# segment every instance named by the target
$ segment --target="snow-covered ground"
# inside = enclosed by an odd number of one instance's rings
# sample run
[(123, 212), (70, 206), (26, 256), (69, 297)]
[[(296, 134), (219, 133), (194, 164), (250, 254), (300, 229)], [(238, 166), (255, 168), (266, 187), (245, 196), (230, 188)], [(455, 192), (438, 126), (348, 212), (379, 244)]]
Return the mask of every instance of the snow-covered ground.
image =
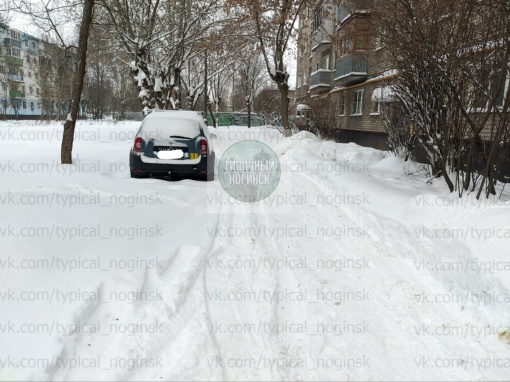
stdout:
[(0, 380), (510, 380), (510, 192), (505, 189), (500, 199), (478, 202), (471, 194), (461, 199), (449, 193), (442, 179), (430, 183), (422, 168), (379, 151), (350, 144), (320, 141), (305, 132), (285, 139), (274, 128), (222, 128), (215, 131), (217, 160), (230, 145), (242, 140), (259, 140), (270, 146), (279, 157), (283, 170), (279, 185), (271, 197), (257, 203), (240, 203), (224, 192), (219, 182), (137, 180), (129, 178), (128, 153), (139, 124), (131, 122), (113, 124), (79, 121), (76, 133), (73, 165), (59, 165), (61, 125), (0, 121)]

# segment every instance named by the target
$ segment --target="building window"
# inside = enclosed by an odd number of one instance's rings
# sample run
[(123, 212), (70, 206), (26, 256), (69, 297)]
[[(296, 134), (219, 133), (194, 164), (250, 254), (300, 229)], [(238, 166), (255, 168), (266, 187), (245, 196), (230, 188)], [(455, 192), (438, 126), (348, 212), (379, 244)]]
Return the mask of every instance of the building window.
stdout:
[(323, 21), (323, 17), (322, 0), (315, 8), (313, 12), (313, 16), (312, 27), (313, 32), (317, 31), (322, 25)]
[(353, 96), (354, 94), (352, 113), (352, 115), (362, 115), (363, 94), (365, 92), (362, 90), (356, 90), (358, 91), (354, 91)]
[(328, 51), (324, 53), (322, 57), (321, 64), (322, 68), (325, 69), (329, 70), (330, 68), (330, 55), (329, 51)]
[(357, 51), (367, 51), (369, 48), (369, 19), (366, 17), (354, 17), (342, 25), (338, 32), (338, 39), (337, 46), (339, 57), (342, 57)]
[(36, 95), (39, 95), (39, 88), (36, 88)]
[(346, 112), (346, 94), (342, 94), (340, 98), (340, 111), (339, 115), (341, 116), (345, 116)]
[(29, 86), (29, 94), (32, 95), (33, 93), (33, 87), (31, 86)]
[(20, 33), (13, 30), (11, 30), (10, 33), (11, 38), (15, 40), (21, 40)]
[(27, 107), (27, 105), (26, 101), (24, 101), (22, 102), (23, 108), (24, 109), (28, 108)]
[(30, 102), (30, 106), (31, 110), (34, 110), (34, 102)]
[(13, 47), (7, 46), (6, 49), (6, 55), (8, 56), (12, 56), (20, 58), (21, 57), (21, 53), (20, 49)]
[(381, 102), (377, 101), (374, 101), (373, 104), (372, 115), (379, 115), (381, 111)]
[(508, 76), (503, 76), (503, 79), (501, 83), (501, 71), (495, 71), (491, 68), (482, 68), (478, 70), (476, 80), (479, 85), (477, 89), (474, 92), (474, 99), (473, 106), (476, 111), (481, 112), (486, 112), (492, 99), (495, 99), (494, 106), (500, 108), (504, 105), (505, 95), (509, 85), (509, 80)]

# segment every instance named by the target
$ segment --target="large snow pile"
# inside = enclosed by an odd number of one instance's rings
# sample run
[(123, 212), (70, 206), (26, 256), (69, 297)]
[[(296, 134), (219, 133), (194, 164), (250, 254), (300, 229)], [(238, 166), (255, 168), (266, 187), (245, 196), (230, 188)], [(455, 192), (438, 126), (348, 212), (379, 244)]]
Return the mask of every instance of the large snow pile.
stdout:
[(510, 249), (510, 194), (506, 189), (500, 199), (477, 201), (471, 194), (461, 199), (450, 193), (440, 178), (427, 185), (426, 169), (373, 149), (319, 140), (306, 132), (287, 139), (271, 127), (215, 129), (217, 158), (232, 144), (241, 140), (259, 140), (270, 146), (280, 158), (282, 173), (277, 190), (262, 202), (243, 204), (227, 196), (219, 182), (137, 180), (129, 178), (128, 153), (140, 123), (131, 122), (110, 124), (78, 122), (73, 165), (59, 165), (61, 125), (0, 121), (0, 380), (507, 380), (510, 373)]

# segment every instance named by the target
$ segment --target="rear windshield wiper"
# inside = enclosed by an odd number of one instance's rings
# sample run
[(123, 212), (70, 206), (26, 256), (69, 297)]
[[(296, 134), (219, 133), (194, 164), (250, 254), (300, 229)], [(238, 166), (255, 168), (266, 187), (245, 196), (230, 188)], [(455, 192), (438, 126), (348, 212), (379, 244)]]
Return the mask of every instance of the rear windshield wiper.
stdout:
[(175, 136), (170, 136), (170, 138), (174, 138), (187, 139), (192, 139), (189, 137), (174, 135)]

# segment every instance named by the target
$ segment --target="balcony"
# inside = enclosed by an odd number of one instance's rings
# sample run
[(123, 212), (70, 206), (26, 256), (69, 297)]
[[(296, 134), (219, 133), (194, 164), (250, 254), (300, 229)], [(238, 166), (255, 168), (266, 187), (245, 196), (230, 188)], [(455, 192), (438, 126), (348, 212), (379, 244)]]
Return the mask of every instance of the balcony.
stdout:
[(337, 12), (337, 20), (340, 25), (352, 16), (356, 14), (365, 14), (370, 13), (370, 11), (373, 7), (373, 0), (351, 0), (350, 2), (346, 2), (338, 7)]
[(319, 69), (311, 74), (311, 89), (314, 88), (314, 89), (319, 88), (326, 88), (326, 90), (330, 88), (331, 82), (331, 71), (326, 69)]
[(312, 34), (311, 49), (312, 52), (321, 52), (327, 49), (331, 46), (331, 41), (332, 37), (330, 36), (334, 35), (334, 25), (332, 19), (326, 18), (323, 22), (322, 26)]
[(24, 82), (23, 76), (21, 75), (9, 74), (8, 76), (8, 80), (10, 81), (19, 82)]
[(365, 53), (356, 53), (345, 57), (336, 62), (335, 80), (338, 84), (343, 86), (351, 84), (365, 80), (367, 76), (368, 66), (368, 55)]
[(6, 56), (5, 59), (6, 64), (10, 65), (19, 66), (23, 66), (23, 59), (17, 57), (11, 56)]
[(3, 43), (5, 45), (9, 45), (17, 48), (21, 48), (21, 42), (10, 38), (4, 38)]
[(20, 91), (10, 90), (9, 93), (9, 97), (14, 98), (19, 98), (24, 97), (24, 94)]

